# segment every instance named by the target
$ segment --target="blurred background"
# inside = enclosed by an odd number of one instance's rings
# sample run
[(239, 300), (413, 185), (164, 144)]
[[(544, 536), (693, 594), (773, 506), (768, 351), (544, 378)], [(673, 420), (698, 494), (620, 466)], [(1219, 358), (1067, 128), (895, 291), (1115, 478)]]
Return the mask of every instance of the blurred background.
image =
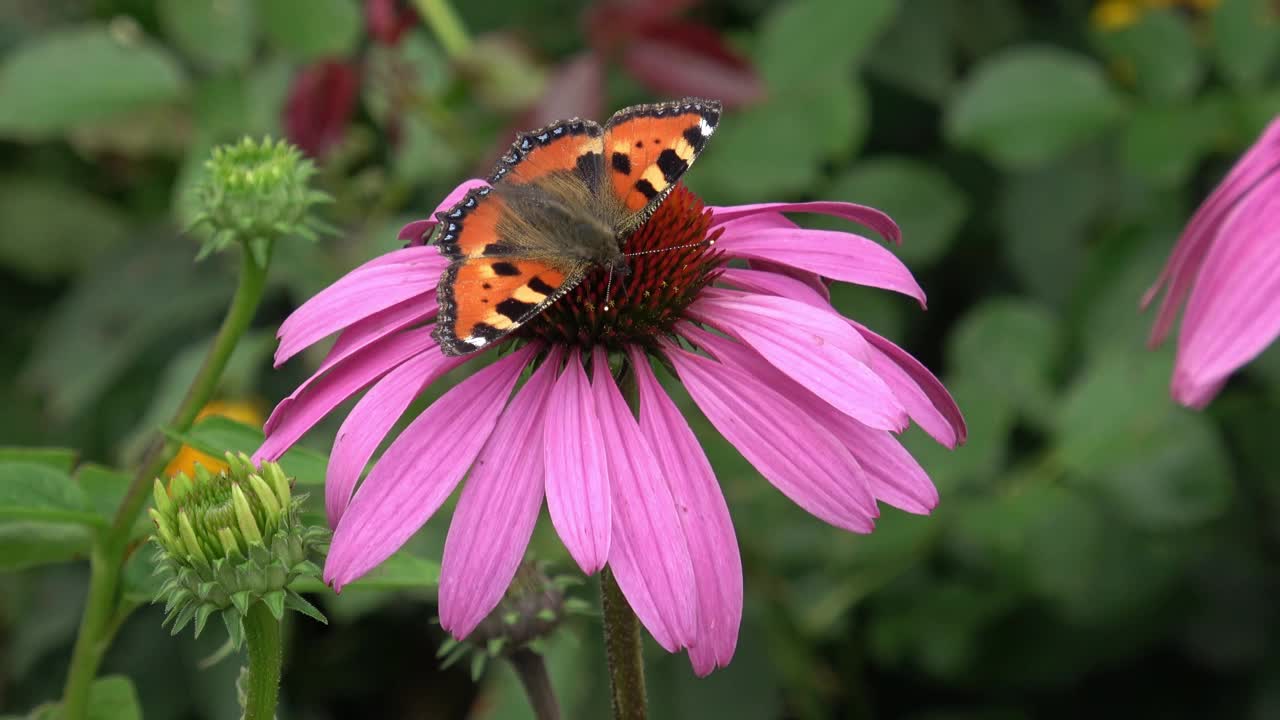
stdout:
[[(273, 331), (294, 306), (359, 263), (396, 247), (399, 225), (425, 215), (459, 180), (485, 174), (515, 132), (575, 114), (600, 119), (628, 104), (693, 95), (721, 98), (729, 110), (687, 183), (711, 204), (832, 198), (886, 209), (905, 230), (900, 253), (931, 297), (928, 312), (890, 293), (836, 285), (839, 309), (902, 344), (945, 379), (969, 421), (969, 444), (949, 453), (913, 429), (905, 437), (942, 492), (938, 511), (923, 519), (886, 508), (874, 535), (846, 535), (804, 514), (768, 486), (704, 421), (694, 420), (729, 499), (745, 561), (746, 608), (738, 653), (730, 667), (699, 681), (685, 660), (648, 647), (652, 717), (765, 719), (1280, 718), (1280, 352), (1273, 350), (1240, 374), (1203, 414), (1177, 408), (1167, 396), (1172, 350), (1149, 352), (1138, 302), (1197, 203), (1280, 108), (1280, 4), (1267, 0), (655, 0), (539, 0), (446, 4), (437, 0), (2, 0), (0, 13), (0, 444), (76, 448), (55, 463), (126, 467), (190, 381), (234, 286), (233, 262), (223, 255), (193, 263), (198, 241), (180, 232), (193, 214), (187, 193), (211, 147), (247, 134), (288, 137), (317, 161), (335, 237), (279, 244), (267, 299), (208, 413), (254, 424), (319, 363), (315, 351), (272, 371)], [(282, 718), (529, 718), (513, 672), (495, 663), (474, 683), (466, 663), (441, 671), (431, 588), (313, 594), (331, 619), (327, 627), (303, 620), (289, 626)], [(83, 538), (34, 523), (0, 529), (0, 713), (20, 714), (59, 695), (88, 577)], [(144, 605), (122, 628), (103, 671), (129, 675), (148, 720), (237, 718), (234, 658), (202, 667), (223, 640), (220, 627), (196, 641), (160, 629), (161, 609)], [(568, 718), (605, 717), (608, 699), (598, 622), (570, 620), (550, 640), (547, 657)], [(438, 560), (449, 512), (441, 511), (410, 547), (428, 569)], [(533, 544), (538, 557), (567, 572), (566, 554), (543, 522)], [(344, 410), (305, 441), (324, 453)], [(569, 591), (595, 604), (595, 580)]]

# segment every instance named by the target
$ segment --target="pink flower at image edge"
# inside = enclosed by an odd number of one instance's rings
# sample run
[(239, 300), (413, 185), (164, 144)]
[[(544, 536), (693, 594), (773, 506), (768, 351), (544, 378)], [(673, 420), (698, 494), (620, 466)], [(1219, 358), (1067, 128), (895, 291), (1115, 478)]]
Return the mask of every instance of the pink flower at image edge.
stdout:
[(1182, 233), (1162, 273), (1143, 298), (1143, 308), (1149, 305), (1162, 290), (1168, 290), (1161, 302), (1151, 335), (1151, 345), (1161, 344), (1168, 335), (1185, 300), (1185, 308), (1179, 333), (1171, 393), (1180, 404), (1202, 409), (1217, 394), (1231, 374), (1255, 358), (1280, 335), (1280, 118), (1269, 126), (1198, 209)]

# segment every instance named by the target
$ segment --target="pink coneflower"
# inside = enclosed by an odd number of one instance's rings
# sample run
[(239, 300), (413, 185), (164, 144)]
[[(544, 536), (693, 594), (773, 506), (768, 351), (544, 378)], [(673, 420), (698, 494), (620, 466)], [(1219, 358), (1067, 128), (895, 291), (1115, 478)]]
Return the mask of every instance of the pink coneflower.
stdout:
[[(357, 488), (361, 472), (389, 430), (419, 392), (472, 357), (446, 357), (432, 339), (437, 284), (446, 263), (434, 247), (419, 244), (437, 221), (420, 220), (401, 231), (411, 246), (371, 260), (307, 302), (281, 325), (277, 365), (332, 333), (342, 332), (319, 370), (276, 408), (266, 425), (267, 439), (255, 457), (275, 459), (342, 401), (369, 386), (337, 434), (326, 478), (326, 508), (335, 533), (324, 576), (337, 590), (385, 560), (427, 521), (468, 473), (446, 540), (439, 590), (440, 621), (455, 637), (464, 638), (496, 606), (520, 564), (545, 497), (551, 520), (573, 559), (588, 574), (608, 565), (632, 607), (658, 643), (671, 652), (686, 648), (699, 675), (726, 664), (734, 653), (742, 609), (741, 562), (729, 512), (710, 464), (681, 412), (658, 379), (654, 364), (673, 372), (711, 423), (780, 491), (813, 515), (837, 527), (861, 533), (872, 531), (880, 500), (912, 513), (929, 513), (939, 498), (928, 476), (894, 436), (912, 420), (948, 448), (965, 441), (965, 422), (947, 391), (925, 367), (896, 345), (835, 311), (828, 300), (826, 278), (899, 291), (924, 303), (924, 294), (903, 264), (884, 247), (852, 233), (801, 229), (782, 213), (818, 213), (846, 218), (897, 241), (900, 231), (889, 217), (871, 208), (837, 202), (708, 207), (679, 185), (650, 219), (625, 241), (627, 252), (677, 248), (633, 257), (630, 276), (615, 284), (605, 312), (606, 272), (600, 271), (524, 326), (485, 364), (434, 402), (397, 437)], [(445, 211), (481, 181), (469, 181), (440, 203)]]
[(1231, 374), (1257, 356), (1280, 335), (1280, 211), (1280, 119), (1270, 125), (1199, 208), (1183, 232), (1161, 275), (1143, 298), (1144, 308), (1167, 286), (1150, 339), (1153, 346), (1163, 342), (1175, 322), (1179, 308), (1187, 301), (1178, 340), (1171, 394), (1179, 403), (1201, 409), (1216, 395)]

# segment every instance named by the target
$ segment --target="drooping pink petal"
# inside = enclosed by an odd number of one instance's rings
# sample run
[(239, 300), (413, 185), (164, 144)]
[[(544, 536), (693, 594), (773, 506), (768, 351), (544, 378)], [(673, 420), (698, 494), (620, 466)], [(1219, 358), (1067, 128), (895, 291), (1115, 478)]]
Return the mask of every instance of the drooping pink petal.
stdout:
[(1260, 137), (1240, 159), (1195, 213), (1180, 237), (1168, 262), (1158, 278), (1142, 299), (1142, 307), (1147, 307), (1166, 286), (1167, 293), (1161, 303), (1149, 341), (1152, 346), (1162, 343), (1176, 319), (1178, 311), (1196, 279), (1197, 273), (1224, 220), (1244, 194), (1259, 181), (1276, 171), (1277, 160), (1280, 155), (1280, 118), (1270, 124)]
[(358, 321), (341, 332), (313, 377), (328, 370), (360, 350), (389, 335), (434, 316), (438, 309), (435, 292), (428, 292), (410, 298)]
[(482, 179), (469, 179), (450, 192), (427, 218), (408, 223), (399, 231), (398, 239), (407, 241), (411, 247), (423, 245), (432, 229), (439, 223), (435, 213), (447, 211), (463, 199), (467, 192), (474, 188), (488, 186), (487, 182)]
[(275, 355), (275, 366), (279, 367), (296, 353), (335, 332), (404, 301), (434, 290), (447, 263), (433, 248), (407, 248), (380, 257), (356, 269), (305, 302), (282, 323), (277, 334), (280, 344)]
[(554, 350), (512, 400), (480, 454), (466, 482), (452, 519), (444, 549), (439, 590), (440, 625), (458, 640), (468, 635), (499, 603), (515, 575), (533, 531), (543, 499), (544, 472), (543, 441), (547, 403), (561, 359), (559, 350)]
[(715, 97), (728, 108), (740, 107), (760, 100), (764, 95), (764, 85), (750, 63), (729, 49), (715, 29), (688, 21), (674, 19), (656, 22), (644, 28), (622, 48), (621, 61), (634, 78), (660, 95), (671, 97)]
[[(761, 379), (737, 367), (726, 365), (669, 345), (664, 350), (696, 404), (718, 430), (772, 484), (809, 513), (837, 527), (860, 533), (870, 532), (878, 515), (865, 472), (842, 444), (827, 428)], [(683, 326), (681, 332), (693, 332), (692, 326)]]
[(890, 432), (870, 428), (843, 414), (772, 366), (749, 348), (690, 325), (683, 325), (680, 331), (725, 364), (740, 368), (790, 401), (805, 414), (817, 420), (839, 440), (866, 473), (870, 489), (875, 498), (909, 512), (927, 514), (937, 505), (938, 495), (935, 487), (925, 471)]
[(861, 236), (835, 231), (796, 229), (792, 230), (774, 229), (742, 233), (725, 233), (718, 239), (717, 248), (729, 256), (780, 263), (842, 281), (899, 292), (917, 299), (923, 307), (926, 303), (925, 293), (903, 263), (891, 252), (881, 245)]
[(954, 448), (967, 440), (967, 427), (962, 413), (949, 392), (938, 378), (914, 357), (891, 341), (875, 333), (859, 323), (849, 320), (851, 324), (866, 338), (873, 348), (869, 363), (873, 371), (885, 380), (906, 409), (911, 418), (934, 439), (948, 448)]
[(888, 385), (869, 366), (870, 348), (865, 339), (834, 311), (824, 311), (788, 298), (738, 293), (708, 288), (686, 311), (687, 316), (716, 328), (741, 340), (789, 376), (845, 413), (869, 426), (879, 429), (901, 431), (907, 426), (907, 413)]
[(547, 430), (544, 436), (544, 461), (546, 469), (546, 497), (551, 520), (567, 550), (585, 573), (592, 574), (602, 568), (609, 558), (611, 539), (611, 500), (609, 468), (603, 445), (594, 439), (600, 438), (600, 423), (588, 381), (578, 351), (569, 352), (566, 367), (555, 384), (547, 402)]
[(751, 292), (785, 297), (825, 311), (831, 311), (830, 301), (810, 284), (794, 277), (767, 270), (727, 267), (722, 270), (718, 279), (722, 283), (732, 285)]
[(696, 674), (703, 677), (716, 668), (727, 666), (735, 651), (742, 613), (743, 593), (741, 560), (729, 511), (713, 471), (696, 437), (676, 406), (659, 383), (644, 352), (633, 346), (628, 353), (638, 384), (640, 429), (655, 454), (663, 476), (668, 480), (689, 548), (697, 590), (698, 620), (690, 658)]
[(325, 495), (327, 518), (331, 528), (336, 528), (349, 503), (356, 485), (368, 462), (387, 434), (415, 398), (429, 385), (470, 358), (444, 357), (437, 345), (410, 359), (382, 378), (361, 399), (344, 421), (336, 435), (326, 472)]
[(1189, 298), (1179, 337), (1173, 387), (1175, 399), (1192, 406), (1202, 405), (1208, 388), (1220, 386), (1227, 376), (1258, 355), (1280, 335), (1280, 211), (1280, 170), (1251, 190), (1224, 219), (1206, 256)]
[(488, 439), (534, 347), (528, 346), (490, 365), (448, 391), (416, 418), (387, 450), (359, 488), (335, 530), (323, 577), (337, 592), (348, 583), (360, 577), (398, 550), (434, 513), (454, 489)]
[(603, 445), (609, 467), (613, 530), (608, 563), (620, 587), (642, 623), (662, 646), (672, 652), (694, 643), (698, 602), (692, 562), (671, 490), (658, 461), (610, 373), (607, 352), (597, 345), (592, 356), (593, 374), (591, 390), (600, 424), (599, 444)]
[(869, 228), (873, 230), (889, 241), (900, 243), (902, 238), (900, 229), (890, 216), (877, 209), (852, 203), (828, 201), (785, 203), (767, 203), (731, 206), (713, 206), (709, 208), (713, 214), (713, 228), (723, 223), (743, 217), (764, 213), (778, 213), (787, 212), (824, 214), (844, 218)]
[(436, 346), (429, 328), (419, 328), (385, 339), (354, 354), (318, 378), (313, 378), (276, 406), (264, 426), (266, 438), (254, 455), (254, 460), (276, 460), (310, 429), (343, 401), (409, 359)]

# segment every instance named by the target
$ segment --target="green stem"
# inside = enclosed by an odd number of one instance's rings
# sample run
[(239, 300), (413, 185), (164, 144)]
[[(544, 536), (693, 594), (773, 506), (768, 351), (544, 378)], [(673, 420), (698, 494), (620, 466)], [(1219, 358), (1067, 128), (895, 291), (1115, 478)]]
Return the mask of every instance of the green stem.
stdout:
[(608, 668), (610, 677), (612, 716), (615, 720), (644, 720), (647, 716), (647, 706), (640, 623), (624, 596), (610, 569), (606, 567), (601, 572), (601, 588), (604, 632)]
[[(69, 668), (63, 695), (63, 719), (80, 720), (86, 717), (89, 691), (114, 630), (119, 624), (115, 619), (118, 603), (120, 574), (129, 549), (131, 530), (148, 498), (152, 480), (160, 474), (178, 449), (178, 444), (157, 432), (117, 511), (111, 526), (100, 535), (90, 556), (91, 573), (88, 594)], [(232, 352), (251, 323), (264, 291), (267, 271), (255, 263), (250, 253), (242, 249), (241, 270), (237, 290), (209, 353), (168, 427), (181, 434), (189, 430), (201, 408), (211, 399)]]
[(561, 720), (560, 710), (543, 657), (539, 654), (526, 648), (517, 651), (509, 657), (509, 661), (519, 676), (537, 720)]
[(282, 660), (281, 622), (274, 617), (265, 603), (260, 601), (251, 605), (244, 619), (244, 635), (248, 651), (249, 669), (245, 707), (244, 720), (273, 720), (278, 700)]
[(415, 4), (420, 14), (430, 26), (449, 58), (456, 58), (464, 54), (470, 49), (471, 39), (455, 10), (447, 0), (415, 0)]

